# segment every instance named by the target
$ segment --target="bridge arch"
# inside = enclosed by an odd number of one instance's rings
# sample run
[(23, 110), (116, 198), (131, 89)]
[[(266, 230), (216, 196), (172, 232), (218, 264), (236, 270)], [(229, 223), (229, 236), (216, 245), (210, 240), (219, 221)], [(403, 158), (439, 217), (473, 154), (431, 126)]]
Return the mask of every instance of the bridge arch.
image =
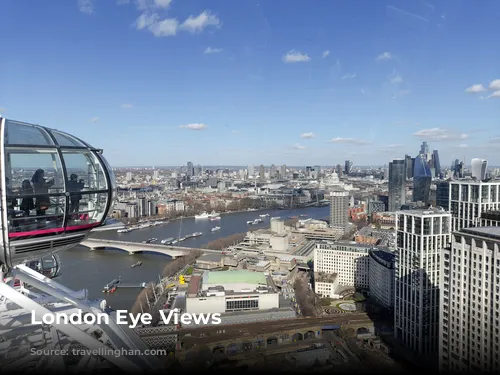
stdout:
[(243, 352), (251, 351), (253, 348), (253, 343), (251, 342), (246, 341), (242, 343), (241, 346)]
[(292, 335), (292, 340), (293, 342), (302, 341), (303, 339), (303, 334), (299, 332), (296, 333)]
[(272, 336), (267, 338), (267, 346), (278, 346), (279, 342), (278, 337), (276, 336)]
[(290, 341), (290, 335), (287, 333), (282, 334), (280, 337), (282, 342), (283, 341)]
[(310, 330), (305, 333), (304, 332), (303, 339), (306, 340), (311, 340), (315, 338), (315, 334), (314, 332)]
[(364, 327), (360, 327), (356, 330), (356, 334), (369, 334), (370, 332), (370, 330), (368, 328)]
[(230, 343), (226, 348), (226, 353), (229, 354), (236, 354), (240, 352), (241, 350), (241, 344), (239, 343)]
[(258, 349), (265, 348), (266, 346), (266, 340), (262, 338), (258, 338), (260, 339), (255, 340), (255, 348)]

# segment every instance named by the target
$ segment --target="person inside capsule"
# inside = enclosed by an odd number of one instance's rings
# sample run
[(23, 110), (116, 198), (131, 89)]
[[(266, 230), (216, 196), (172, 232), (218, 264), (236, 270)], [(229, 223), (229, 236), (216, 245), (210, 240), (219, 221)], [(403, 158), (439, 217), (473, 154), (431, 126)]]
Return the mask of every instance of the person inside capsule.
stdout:
[[(33, 189), (35, 194), (35, 198), (36, 216), (44, 216), (49, 208), (50, 206), (50, 199), (48, 189), (55, 184), (53, 179), (47, 181), (44, 176), (45, 176), (45, 171), (42, 169), (38, 169), (34, 174), (31, 180), (33, 185)], [(40, 219), (39, 223), (44, 224)]]
[(22, 181), (21, 190), (20, 192), (22, 197), (20, 208), (24, 213), (25, 216), (30, 216), (30, 212), (35, 208), (35, 205), (33, 197), (33, 188), (30, 181), (26, 179)]
[(84, 182), (81, 178), (79, 181), (77, 174), (72, 173), (70, 179), (67, 184), (68, 190), (71, 194), (70, 203), (70, 208), (69, 212), (73, 214), (78, 213), (80, 208), (80, 200), (82, 199), (82, 195), (80, 193), (84, 187)]

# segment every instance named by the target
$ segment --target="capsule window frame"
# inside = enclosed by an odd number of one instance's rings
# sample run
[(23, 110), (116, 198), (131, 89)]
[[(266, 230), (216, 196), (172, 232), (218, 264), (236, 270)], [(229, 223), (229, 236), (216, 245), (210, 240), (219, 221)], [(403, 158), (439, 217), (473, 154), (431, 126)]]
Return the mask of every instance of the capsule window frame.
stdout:
[[(7, 213), (6, 178), (11, 178), (10, 173), (6, 174), (3, 167), (7, 160), (6, 156), (9, 154), (36, 154), (43, 153), (58, 154), (57, 160), (61, 170), (63, 185), (62, 192), (54, 193), (50, 193), (49, 196), (54, 197), (65, 196), (63, 225), (61, 227), (62, 231), (57, 230), (57, 234), (74, 233), (80, 230), (87, 230), (104, 224), (106, 218), (112, 208), (113, 203), (116, 198), (116, 181), (113, 180), (114, 174), (106, 159), (102, 155), (102, 149), (95, 148), (78, 138), (67, 133), (54, 129), (47, 128), (39, 125), (31, 124), (7, 119), (0, 117), (0, 162), (2, 166), (0, 173), (0, 188), (1, 194), (0, 201), (0, 205), (2, 220), (7, 223), (9, 219)], [(103, 216), (97, 223), (84, 226), (79, 229), (69, 224), (70, 197), (72, 194), (68, 190), (67, 183), (69, 176), (64, 160), (63, 151), (86, 153), (91, 154), (103, 175), (106, 188), (87, 191), (82, 191), (82, 195), (90, 194), (95, 194), (98, 196), (104, 194), (106, 198), (104, 209), (99, 213)], [(11, 124), (31, 127), (38, 130), (43, 134), (48, 136), (51, 140), (52, 144), (20, 144), (6, 143), (6, 138), (7, 126)], [(80, 143), (83, 146), (73, 146), (61, 145), (55, 138), (53, 131), (69, 139)], [(6, 246), (13, 238), (9, 229), (6, 224), (0, 238)], [(41, 236), (49, 235), (49, 233), (45, 233)], [(39, 237), (36, 234), (32, 237)], [(10, 172), (11, 166), (8, 167)]]

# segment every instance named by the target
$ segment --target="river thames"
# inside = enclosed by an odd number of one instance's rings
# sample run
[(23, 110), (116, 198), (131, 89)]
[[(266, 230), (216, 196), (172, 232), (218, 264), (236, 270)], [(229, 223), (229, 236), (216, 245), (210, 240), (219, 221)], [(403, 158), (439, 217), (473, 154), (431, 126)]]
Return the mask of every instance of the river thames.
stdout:
[[(61, 275), (55, 280), (75, 290), (88, 289), (90, 299), (106, 299), (109, 305), (116, 309), (129, 309), (133, 304), (140, 289), (132, 288), (118, 288), (114, 294), (105, 294), (101, 291), (107, 283), (121, 275), (123, 283), (137, 283), (157, 281), (165, 265), (172, 259), (167, 256), (146, 253), (133, 255), (114, 249), (91, 251), (87, 248), (82, 246), (78, 246), (59, 255), (62, 261)], [(289, 210), (268, 210), (223, 214), (220, 221), (214, 221), (190, 218), (175, 220), (167, 224), (136, 230), (129, 233), (118, 234), (115, 230), (95, 232), (91, 237), (134, 242), (141, 242), (151, 238), (157, 238), (159, 243), (163, 238), (184, 236), (196, 232), (203, 232), (202, 236), (195, 238), (191, 238), (181, 243), (181, 246), (198, 248), (213, 240), (237, 233), (245, 232), (249, 229), (269, 228), (269, 218), (279, 216), (285, 220), (292, 216), (305, 215), (309, 218), (318, 219), (328, 219), (329, 206)], [(255, 225), (248, 225), (247, 221), (253, 220), (266, 213), (271, 217), (263, 218), (265, 222)], [(129, 266), (139, 261), (143, 261), (142, 266), (133, 268)], [(209, 230), (217, 225), (222, 228), (214, 233)]]

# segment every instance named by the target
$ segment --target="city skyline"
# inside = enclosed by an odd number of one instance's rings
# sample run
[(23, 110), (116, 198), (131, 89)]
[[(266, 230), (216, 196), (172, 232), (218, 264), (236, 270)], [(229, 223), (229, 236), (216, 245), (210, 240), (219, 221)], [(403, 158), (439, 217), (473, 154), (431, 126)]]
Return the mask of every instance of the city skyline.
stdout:
[[(500, 145), (500, 92), (499, 51), (489, 47), (500, 28), (495, 18), (500, 4), (491, 0), (480, 7), (465, 3), (384, 3), (380, 2), (322, 3), (317, 8), (301, 2), (239, 3), (208, 1), (202, 3), (173, 0), (122, 0), (109, 2), (85, 0), (56, 3), (0, 3), (0, 12), (6, 16), (0, 27), (4, 49), (9, 51), (0, 61), (4, 96), (0, 96), (0, 113), (7, 118), (35, 123), (69, 132), (104, 150), (104, 154), (114, 167), (160, 165), (185, 165), (186, 160), (205, 165), (337, 165), (349, 158), (356, 165), (388, 165), (392, 159), (417, 156), (421, 141), (428, 141), (431, 150), (439, 150), (441, 165), (446, 167), (454, 160), (487, 159), (490, 166), (500, 165), (500, 158), (495, 151)], [(37, 26), (37, 34), (19, 27), (20, 18), (24, 22)]]

